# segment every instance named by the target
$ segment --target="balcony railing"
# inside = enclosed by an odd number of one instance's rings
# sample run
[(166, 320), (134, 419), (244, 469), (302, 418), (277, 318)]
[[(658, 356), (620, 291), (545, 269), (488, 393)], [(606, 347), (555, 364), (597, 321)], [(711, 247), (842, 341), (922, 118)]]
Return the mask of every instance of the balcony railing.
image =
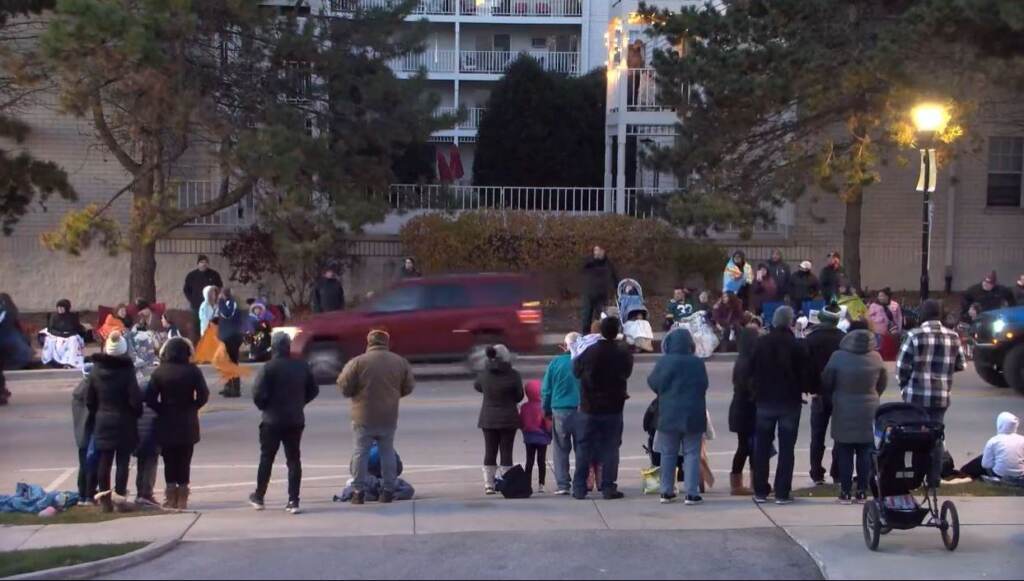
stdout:
[[(413, 10), (412, 15), (450, 15), (512, 17), (545, 17), (549, 18), (582, 16), (582, 0), (420, 0), (419, 5)], [(358, 10), (383, 9), (391, 9), (400, 4), (395, 0), (330, 0), (330, 10), (334, 13), (343, 14), (352, 13)]]
[(599, 187), (527, 187), (407, 185), (392, 185), (387, 195), (387, 201), (390, 207), (396, 210), (428, 210), (451, 211), (488, 210), (512, 210), (558, 212), (581, 214), (602, 213), (615, 207), (606, 205), (606, 189)]
[(626, 77), (627, 83), (627, 111), (661, 111), (671, 109), (664, 104), (657, 86), (655, 70), (646, 68), (644, 69), (628, 69)]
[(391, 65), (394, 71), (413, 73), (418, 72), (421, 68), (430, 73), (456, 73), (457, 51), (448, 49), (449, 50), (431, 50), (418, 54), (408, 54), (392, 61)]
[(486, 110), (486, 108), (469, 108), (467, 111), (467, 118), (459, 124), (459, 129), (470, 129), (472, 130), (479, 129), (481, 121)]
[[(202, 217), (191, 222), (186, 226), (240, 227), (252, 225), (255, 221), (255, 204), (252, 195), (247, 195), (242, 201), (210, 215)], [(219, 183), (208, 180), (181, 180), (176, 182), (178, 208), (183, 209), (191, 208), (215, 199), (220, 195)]]
[(555, 52), (543, 50), (533, 50), (518, 53), (507, 51), (461, 51), (460, 56), (460, 69), (461, 73), (503, 74), (523, 53), (535, 59), (546, 71), (574, 75), (579, 73), (579, 52)]

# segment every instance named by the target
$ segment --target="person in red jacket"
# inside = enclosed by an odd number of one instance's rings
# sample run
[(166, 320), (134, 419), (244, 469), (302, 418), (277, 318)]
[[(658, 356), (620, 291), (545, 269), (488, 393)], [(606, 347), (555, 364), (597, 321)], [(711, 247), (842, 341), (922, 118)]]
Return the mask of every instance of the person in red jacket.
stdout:
[(532, 482), (533, 468), (536, 461), (539, 476), (536, 494), (543, 494), (546, 477), (546, 454), (548, 445), (552, 442), (552, 427), (551, 420), (545, 417), (541, 401), (541, 383), (538, 379), (526, 382), (525, 389), (527, 400), (520, 408), (520, 417), (526, 452), (526, 471), (529, 481)]

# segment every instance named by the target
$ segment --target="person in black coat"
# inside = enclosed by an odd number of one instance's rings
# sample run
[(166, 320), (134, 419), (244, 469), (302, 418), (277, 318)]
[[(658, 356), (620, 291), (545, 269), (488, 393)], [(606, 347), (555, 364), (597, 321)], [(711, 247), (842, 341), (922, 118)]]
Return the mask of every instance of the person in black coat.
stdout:
[[(218, 320), (218, 339), (222, 342), (231, 361), (237, 365), (239, 361), (240, 347), (244, 341), (246, 314), (242, 312), (232, 294), (231, 289), (227, 288), (222, 290), (217, 312)], [(234, 377), (226, 382), (220, 394), (225, 397), (234, 398), (241, 397), (241, 381), (240, 377)]]
[(483, 400), (477, 426), (483, 431), (485, 446), (483, 469), (485, 484), (485, 494), (490, 495), (495, 494), (495, 478), (499, 468), (498, 457), (500, 451), (500, 464), (501, 476), (513, 467), (513, 453), (516, 433), (521, 427), (518, 405), (524, 398), (524, 386), (521, 376), (512, 366), (512, 355), (504, 344), (487, 347), (486, 353), (487, 357), (486, 369), (480, 373), (474, 384), (475, 390), (483, 394)]
[(193, 339), (197, 341), (200, 327), (199, 318), (199, 309), (205, 299), (203, 289), (209, 286), (220, 288), (224, 286), (220, 274), (215, 270), (209, 267), (209, 258), (205, 255), (198, 255), (197, 267), (186, 276), (183, 292), (190, 306), (193, 317)]
[(262, 420), (260, 424), (260, 444), (261, 450), (256, 489), (249, 497), (250, 503), (256, 510), (263, 510), (265, 496), (270, 479), (274, 460), (279, 449), (283, 444), (288, 468), (288, 490), (289, 500), (285, 510), (292, 514), (299, 514), (299, 508), (302, 471), (300, 456), (301, 440), (305, 425), (304, 408), (319, 395), (319, 389), (309, 365), (303, 360), (290, 357), (291, 341), (289, 336), (279, 332), (272, 336), (273, 359), (262, 368), (256, 379), (253, 389), (253, 400), (257, 408), (262, 411)]
[(333, 268), (327, 268), (315, 284), (312, 297), (312, 308), (314, 313), (321, 313), (342, 310), (345, 308), (345, 296), (342, 284)]
[(628, 398), (628, 381), (633, 369), (633, 356), (617, 339), (622, 327), (619, 318), (609, 317), (601, 321), (600, 328), (602, 339), (578, 356), (573, 363), (573, 373), (581, 382), (580, 412), (578, 417), (576, 469), (573, 482), (573, 495), (579, 500), (587, 497), (587, 476), (591, 464), (596, 462), (602, 466), (600, 489), (605, 499), (618, 499), (624, 496), (617, 488), (619, 453), (622, 440), (624, 404)]
[[(106, 341), (103, 354), (93, 355), (93, 365), (87, 379), (86, 396), (87, 408), (95, 418), (94, 431), (95, 447), (98, 452), (97, 479), (99, 492), (95, 495), (105, 513), (114, 510), (113, 494), (117, 494), (118, 506), (123, 508), (127, 491), (131, 456), (138, 444), (138, 421), (143, 411), (143, 396), (138, 384), (134, 363), (127, 354), (128, 348), (127, 341), (116, 330)], [(111, 490), (111, 471), (116, 459), (116, 477), (114, 487)]]
[(594, 246), (592, 257), (585, 262), (582, 271), (583, 282), (581, 322), (581, 335), (590, 335), (590, 327), (595, 318), (600, 317), (601, 310), (608, 304), (609, 298), (618, 285), (618, 277), (614, 266), (607, 256), (605, 249), (599, 246)]
[[(157, 437), (157, 413), (151, 408), (144, 406), (143, 412), (138, 421), (138, 445), (135, 450), (136, 464), (136, 495), (135, 504), (141, 506), (158, 507), (159, 505), (154, 496), (154, 492), (158, 473), (160, 455), (161, 451)], [(152, 386), (148, 383), (143, 390), (143, 402), (147, 399)]]
[(754, 500), (759, 503), (767, 502), (769, 467), (772, 443), (778, 428), (779, 454), (774, 488), (777, 504), (791, 504), (792, 479), (795, 462), (795, 447), (798, 436), (802, 402), (809, 356), (805, 345), (797, 339), (791, 329), (795, 316), (792, 308), (785, 306), (775, 310), (772, 330), (765, 336), (760, 338), (755, 346), (751, 364), (756, 409), (756, 421), (754, 463)]
[(731, 494), (735, 496), (746, 496), (752, 494), (752, 490), (743, 487), (743, 475), (744, 465), (750, 463), (752, 474), (753, 462), (753, 444), (756, 425), (756, 406), (754, 401), (753, 382), (751, 374), (752, 357), (759, 335), (757, 329), (745, 327), (739, 331), (737, 340), (738, 354), (734, 365), (732, 379), (734, 390), (728, 413), (729, 430), (737, 435), (737, 449), (734, 455), (730, 475)]
[(87, 376), (77, 385), (72, 394), (72, 410), (73, 428), (79, 463), (77, 486), (79, 497), (79, 506), (94, 506), (94, 498), (96, 491), (96, 474), (94, 462), (90, 462), (89, 453), (89, 446), (93, 437), (95, 417), (89, 410), (87, 404), (87, 394), (89, 386), (89, 381)]
[(976, 304), (980, 305), (981, 313), (1009, 306), (1016, 306), (1017, 302), (1013, 292), (1009, 289), (999, 284), (998, 277), (996, 271), (991, 271), (981, 282), (968, 288), (962, 297), (961, 320), (965, 322), (969, 322), (968, 312), (971, 305)]
[(833, 251), (828, 254), (828, 262), (821, 272), (819, 279), (820, 290), (822, 299), (827, 302), (838, 300), (838, 294), (840, 279), (845, 276), (845, 271), (842, 266), (840, 254), (836, 251)]
[[(838, 307), (833, 304), (818, 313), (819, 324), (812, 328), (805, 341), (809, 357), (806, 382), (808, 392), (814, 394), (811, 403), (810, 478), (817, 484), (823, 484), (826, 474), (823, 463), (829, 424), (832, 413), (832, 394), (824, 390), (822, 384), (822, 374), (832, 355), (839, 350), (840, 344), (845, 334), (838, 326), (840, 316)], [(829, 473), (836, 477), (834, 453), (833, 448), (833, 459)]]
[(204, 377), (200, 369), (190, 362), (194, 347), (184, 338), (171, 338), (161, 350), (161, 363), (151, 376), (145, 403), (157, 413), (156, 431), (157, 441), (160, 445), (165, 469), (166, 499), (164, 504), (166, 508), (185, 510), (188, 505), (191, 463), (195, 446), (200, 440), (199, 410), (208, 402), (210, 394)]

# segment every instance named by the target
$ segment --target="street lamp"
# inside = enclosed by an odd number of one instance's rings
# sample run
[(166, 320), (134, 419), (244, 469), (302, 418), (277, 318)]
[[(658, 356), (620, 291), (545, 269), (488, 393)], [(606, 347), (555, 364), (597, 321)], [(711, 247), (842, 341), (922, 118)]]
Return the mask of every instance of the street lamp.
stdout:
[(949, 113), (943, 105), (934, 103), (923, 103), (914, 107), (911, 113), (912, 120), (919, 136), (919, 146), (921, 154), (921, 169), (916, 190), (923, 193), (922, 224), (922, 256), (920, 286), (921, 302), (929, 298), (929, 278), (931, 225), (933, 217), (933, 209), (930, 195), (935, 192), (937, 181), (937, 163), (933, 146), (936, 135), (944, 130), (949, 120)]

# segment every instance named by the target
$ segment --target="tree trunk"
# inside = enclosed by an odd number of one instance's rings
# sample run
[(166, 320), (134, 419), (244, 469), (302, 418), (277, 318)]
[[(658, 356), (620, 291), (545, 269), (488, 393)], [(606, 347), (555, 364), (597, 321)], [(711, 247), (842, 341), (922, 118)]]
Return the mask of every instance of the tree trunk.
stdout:
[(131, 252), (130, 279), (130, 301), (133, 303), (139, 299), (144, 299), (154, 303), (156, 299), (155, 279), (156, 273), (155, 242), (150, 243), (137, 243), (132, 245)]
[(860, 247), (862, 228), (863, 193), (849, 198), (845, 204), (845, 218), (843, 234), (843, 260), (847, 277), (851, 285), (859, 290), (863, 290), (861, 286), (861, 258)]

